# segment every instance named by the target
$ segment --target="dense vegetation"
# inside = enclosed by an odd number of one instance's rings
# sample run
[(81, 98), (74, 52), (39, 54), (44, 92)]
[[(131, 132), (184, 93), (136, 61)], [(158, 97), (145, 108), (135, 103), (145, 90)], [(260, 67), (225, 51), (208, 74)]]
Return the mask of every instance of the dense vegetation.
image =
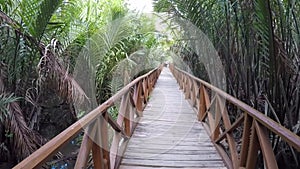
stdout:
[[(113, 92), (138, 75), (144, 73), (139, 70), (149, 69), (155, 66), (153, 60), (164, 61), (162, 53), (167, 46), (172, 45), (170, 49), (175, 54), (174, 61), (184, 61), (195, 75), (209, 81), (207, 70), (209, 65), (202, 64), (201, 57), (184, 37), (187, 31), (173, 30), (174, 26), (171, 22), (181, 18), (189, 21), (206, 35), (216, 49), (224, 68), (227, 92), (259, 110), (297, 134), (300, 135), (300, 50), (300, 1), (292, 0), (240, 0), (236, 1), (228, 0), (154, 0), (154, 8), (156, 12), (163, 12), (170, 15), (165, 22), (170, 25), (168, 32), (175, 32), (180, 36), (171, 42), (169, 36), (155, 32), (155, 20), (142, 15), (130, 13), (122, 0), (0, 0), (0, 162), (8, 162), (17, 163), (82, 116), (86, 112), (76, 111), (76, 103), (87, 98), (95, 98), (92, 107), (106, 100)], [(300, 155), (287, 145), (271, 135), (273, 147), (276, 152), (276, 158), (288, 168), (299, 167)], [(126, 82), (122, 81), (120, 86), (112, 85), (124, 71), (121, 67), (116, 65), (122, 62), (136, 67), (126, 74), (132, 74)], [(95, 90), (89, 86), (81, 88), (84, 82), (96, 85)], [(236, 118), (237, 114), (231, 113), (231, 119)], [(177, 26), (184, 26), (177, 22)], [(81, 69), (77, 68), (80, 63)]]
[[(0, 4), (0, 73), (0, 151), (0, 163), (7, 162), (15, 163), (25, 158), (52, 137), (56, 135), (82, 116), (84, 112), (75, 112), (74, 103), (84, 97), (88, 97), (80, 87), (80, 81), (75, 81), (83, 75), (77, 67), (81, 58), (91, 58), (95, 77), (87, 76), (87, 82), (91, 81), (96, 84), (95, 104), (103, 102), (111, 95), (111, 86), (112, 74), (115, 67), (121, 60), (125, 59), (132, 53), (140, 49), (149, 50), (157, 43), (155, 36), (153, 23), (142, 15), (130, 14), (123, 1), (119, 0), (98, 1), (90, 0), (85, 1), (77, 0), (2, 0)], [(98, 48), (92, 48), (94, 40)]]
[[(221, 1), (215, 0), (157, 0), (155, 3), (155, 10), (159, 12), (166, 12), (174, 16), (180, 17), (190, 21), (206, 34), (214, 45), (223, 64), (226, 76), (227, 92), (254, 107), (295, 133), (300, 135), (300, 85), (300, 68), (299, 64), (300, 30), (299, 26), (300, 18), (300, 1), (286, 0), (240, 0), (236, 1), (228, 0)], [(288, 145), (273, 137), (273, 147), (277, 153), (276, 156), (279, 162), (283, 168), (295, 168), (299, 167), (300, 154), (292, 150)], [(181, 56), (193, 71), (197, 75), (201, 77), (201, 57), (197, 56), (191, 49), (187, 42), (180, 42), (173, 48), (179, 48), (181, 51)], [(234, 114), (232, 118), (237, 118)]]

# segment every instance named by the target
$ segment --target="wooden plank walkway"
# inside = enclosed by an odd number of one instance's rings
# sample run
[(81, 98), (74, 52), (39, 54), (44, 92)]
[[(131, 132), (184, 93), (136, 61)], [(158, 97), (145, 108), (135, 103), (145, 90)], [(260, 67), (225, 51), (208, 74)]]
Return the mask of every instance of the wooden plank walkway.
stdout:
[(206, 132), (201, 123), (197, 121), (196, 113), (185, 99), (183, 94), (168, 68), (164, 68), (151, 95), (150, 100), (143, 113), (143, 115), (133, 134), (129, 142), (121, 163), (120, 169), (139, 169), (162, 168), (170, 169), (175, 168), (226, 168), (220, 156), (211, 142)]

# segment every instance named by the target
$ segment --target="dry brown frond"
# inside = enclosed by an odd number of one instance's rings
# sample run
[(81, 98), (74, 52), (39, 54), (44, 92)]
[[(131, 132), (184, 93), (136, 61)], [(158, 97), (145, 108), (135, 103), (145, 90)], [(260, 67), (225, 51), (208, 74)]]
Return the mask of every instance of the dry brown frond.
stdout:
[(40, 92), (42, 92), (42, 90), (49, 89), (54, 89), (62, 99), (67, 100), (69, 103), (74, 102), (81, 102), (85, 99), (87, 99), (87, 97), (85, 93), (80, 86), (69, 73), (68, 69), (65, 69), (62, 63), (56, 55), (57, 47), (57, 42), (53, 41), (51, 42), (56, 42), (47, 46), (44, 51), (43, 56), (40, 60), (39, 65), (38, 63), (39, 81)]
[(7, 65), (2, 62), (0, 62), (0, 94), (4, 92), (4, 83), (7, 78)]
[[(27, 157), (28, 156), (42, 145), (46, 141), (37, 133), (36, 133), (28, 127), (26, 123), (20, 107), (17, 101), (16, 102), (15, 100), (7, 104), (7, 116), (4, 116), (3, 124), (0, 123), (0, 125), (3, 125), (5, 130), (6, 139), (8, 140), (8, 145), (13, 156), (19, 161)], [(6, 72), (6, 66), (4, 63), (0, 63), (0, 93), (6, 96), (10, 96), (6, 90), (5, 83), (6, 77), (7, 79)]]
[(10, 145), (12, 152), (14, 152), (16, 157), (18, 161), (20, 161), (28, 156), (36, 150), (41, 146), (42, 146), (45, 141), (40, 135), (29, 128), (26, 123), (21, 110), (17, 102), (13, 102), (8, 105), (8, 108), (9, 116), (6, 118), (4, 127), (6, 128), (10, 143)]

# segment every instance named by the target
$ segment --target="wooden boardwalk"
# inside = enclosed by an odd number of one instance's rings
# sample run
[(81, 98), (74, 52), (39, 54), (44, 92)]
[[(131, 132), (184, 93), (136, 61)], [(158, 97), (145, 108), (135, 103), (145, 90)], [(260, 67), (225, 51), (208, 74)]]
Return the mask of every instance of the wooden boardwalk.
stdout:
[[(188, 168), (192, 169), (199, 168), (222, 169), (226, 168), (220, 156), (221, 154), (228, 168), (255, 168), (258, 155), (263, 156), (265, 168), (278, 169), (276, 154), (272, 148), (272, 143), (269, 137), (267, 130), (296, 150), (300, 153), (300, 137), (262, 113), (227, 93), (204, 81), (195, 77), (171, 64), (171, 68), (177, 80), (184, 89), (185, 95), (198, 102), (202, 106), (191, 107), (185, 99), (169, 69), (164, 69), (160, 77), (161, 66), (135, 79), (102, 104), (80, 119), (14, 167), (14, 169), (40, 168), (68, 143), (80, 134), (83, 128), (91, 127), (95, 137), (99, 139), (98, 134), (101, 134), (102, 147), (92, 140), (89, 132), (84, 133), (74, 168), (87, 168), (90, 163), (91, 155), (95, 168), (99, 169), (106, 168), (113, 168), (118, 165), (122, 169), (154, 169), (162, 168), (169, 169)], [(122, 120), (126, 117), (133, 118), (137, 111), (141, 111), (144, 100), (142, 94), (150, 92), (157, 79), (158, 80), (139, 123), (136, 128), (129, 120)], [(230, 119), (227, 108), (222, 108), (223, 104), (222, 99), (239, 109), (244, 113), (232, 123)], [(117, 100), (123, 100), (116, 122), (108, 113), (107, 109), (114, 106)], [(108, 134), (111, 129), (115, 132), (110, 151), (108, 151), (110, 138)], [(242, 138), (236, 140), (232, 132), (237, 129), (242, 133)], [(94, 121), (101, 116), (105, 117), (105, 121), (101, 121), (101, 125), (95, 125)], [(129, 140), (120, 141), (121, 137), (128, 135), (133, 132)], [(210, 140), (206, 132), (213, 133), (214, 137)], [(196, 111), (201, 118), (201, 122), (197, 122)], [(207, 123), (204, 132), (202, 122)], [(124, 153), (123, 159), (120, 160), (119, 155)], [(213, 145), (218, 147), (219, 155)], [(215, 125), (221, 121), (222, 126)], [(136, 116), (134, 120), (141, 118)], [(236, 145), (242, 147), (237, 149)], [(211, 105), (215, 109), (210, 109)]]
[(226, 168), (220, 156), (216, 150), (201, 123), (197, 121), (196, 114), (193, 109), (185, 99), (183, 94), (168, 68), (164, 68), (151, 95), (150, 100), (143, 113), (143, 115), (129, 142), (121, 163), (120, 169), (130, 169), (171, 168)]

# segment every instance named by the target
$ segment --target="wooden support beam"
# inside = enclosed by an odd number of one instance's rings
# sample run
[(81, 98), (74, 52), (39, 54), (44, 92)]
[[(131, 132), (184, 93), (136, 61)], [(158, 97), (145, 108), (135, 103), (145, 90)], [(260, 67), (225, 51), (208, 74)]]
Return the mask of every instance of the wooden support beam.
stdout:
[[(94, 167), (96, 169), (103, 169), (105, 168), (105, 164), (102, 151), (100, 146), (97, 143), (93, 142), (92, 147), (92, 155)], [(98, 134), (97, 136), (99, 136)]]
[(250, 116), (246, 113), (244, 113), (244, 123), (242, 139), (242, 146), (240, 156), (240, 163), (239, 167), (246, 167), (246, 165), (248, 157), (248, 153), (249, 149), (250, 141), (251, 128), (253, 120), (251, 116)]
[(267, 168), (268, 169), (278, 169), (278, 167), (276, 159), (274, 154), (273, 151), (269, 138), (267, 135), (266, 129), (261, 126), (257, 121), (254, 122), (255, 126), (255, 130), (256, 128), (258, 138), (262, 152), (265, 164), (265, 165)]
[(83, 138), (79, 152), (77, 158), (75, 166), (75, 168), (86, 168), (89, 156), (93, 143), (92, 138), (91, 140), (88, 134), (85, 134)]
[(248, 153), (246, 163), (246, 168), (249, 169), (255, 169), (257, 161), (258, 156), (259, 146), (257, 135), (255, 128), (254, 121), (252, 124), (250, 135), (250, 139)]
[(204, 90), (204, 86), (200, 85), (202, 86), (199, 88), (200, 98), (199, 102), (200, 101), (199, 105), (198, 114), (198, 119), (199, 121), (203, 121), (205, 119), (203, 118), (206, 111), (206, 106), (204, 92), (205, 88)]
[[(226, 104), (226, 100), (221, 98), (218, 94), (216, 97), (216, 104), (219, 106), (217, 106), (220, 111), (221, 116), (223, 120), (223, 125), (224, 123), (225, 130), (229, 130), (231, 128), (231, 124), (227, 110)], [(231, 158), (233, 165), (234, 168), (237, 169), (239, 164), (239, 160), (237, 152), (236, 145), (232, 132), (227, 132), (226, 135), (227, 141), (229, 146)]]
[(222, 141), (226, 136), (227, 133), (233, 132), (233, 130), (237, 128), (242, 123), (244, 119), (244, 115), (241, 115), (232, 125), (230, 128), (225, 130), (219, 137), (215, 142), (218, 143)]
[(110, 158), (109, 151), (108, 134), (108, 125), (107, 120), (108, 122), (108, 114), (107, 112), (103, 114), (103, 118), (100, 118), (100, 122), (101, 136), (101, 148), (103, 155), (103, 159), (105, 159), (104, 164), (104, 168), (106, 169), (110, 169)]

